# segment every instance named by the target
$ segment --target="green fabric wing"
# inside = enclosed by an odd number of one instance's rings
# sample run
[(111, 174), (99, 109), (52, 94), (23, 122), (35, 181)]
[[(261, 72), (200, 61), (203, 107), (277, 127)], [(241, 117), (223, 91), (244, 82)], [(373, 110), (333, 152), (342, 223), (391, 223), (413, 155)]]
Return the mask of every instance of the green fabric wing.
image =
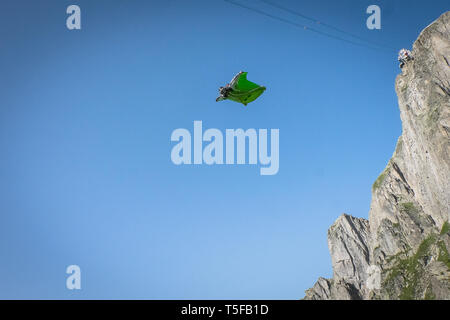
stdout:
[(250, 90), (241, 92), (235, 91), (230, 93), (228, 97), (228, 99), (232, 100), (239, 103), (246, 105), (251, 102), (257, 99), (266, 89), (264, 86), (258, 86), (257, 88)]
[(233, 89), (241, 91), (247, 91), (255, 89), (259, 87), (261, 87), (260, 86), (248, 80), (247, 79), (247, 72), (244, 72), (239, 75), (239, 78), (238, 78), (234, 88)]

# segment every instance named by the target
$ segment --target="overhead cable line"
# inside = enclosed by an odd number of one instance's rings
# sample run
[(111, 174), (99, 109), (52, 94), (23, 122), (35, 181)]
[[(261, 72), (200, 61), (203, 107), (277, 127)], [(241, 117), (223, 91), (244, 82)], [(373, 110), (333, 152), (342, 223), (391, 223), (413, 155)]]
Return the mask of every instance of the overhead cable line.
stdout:
[(385, 44), (384, 44), (373, 41), (371, 41), (359, 36), (344, 30), (327, 23), (321, 21), (312, 17), (310, 17), (297, 11), (290, 9), (268, 0), (259, 0), (259, 1), (271, 6), (289, 13), (300, 17), (310, 21), (328, 28), (338, 32), (368, 43), (372, 45), (375, 45), (383, 48), (393, 50), (397, 50)]
[(272, 19), (277, 20), (304, 30), (310, 31), (323, 36), (355, 45), (357, 46), (364, 47), (375, 50), (381, 49), (372, 45), (357, 42), (337, 36), (301, 24), (296, 22), (291, 21), (287, 19), (276, 16), (255, 8), (250, 7), (240, 3), (230, 0), (224, 0), (224, 1), (239, 7), (252, 11), (261, 15), (263, 15)]

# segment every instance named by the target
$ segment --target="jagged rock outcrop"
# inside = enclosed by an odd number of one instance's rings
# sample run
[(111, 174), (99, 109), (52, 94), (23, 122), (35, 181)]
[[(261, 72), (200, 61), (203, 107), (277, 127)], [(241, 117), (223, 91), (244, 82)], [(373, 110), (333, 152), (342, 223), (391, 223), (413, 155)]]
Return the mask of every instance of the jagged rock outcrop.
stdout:
[(344, 299), (363, 299), (364, 284), (367, 279), (366, 271), (369, 266), (369, 249), (367, 245), (368, 241), (369, 224), (366, 219), (357, 218), (344, 214), (338, 218), (328, 231), (328, 246), (332, 257), (333, 273), (333, 279), (328, 279), (320, 278), (314, 286), (307, 291), (307, 296), (311, 299), (334, 299), (337, 297)]
[(412, 52), (414, 59), (406, 64), (396, 81), (396, 86), (402, 123), (402, 132), (393, 155), (385, 169), (375, 182), (372, 189), (372, 201), (368, 221), (345, 215), (339, 217), (328, 232), (328, 244), (332, 259), (333, 279), (320, 278), (312, 288), (306, 291), (305, 299), (450, 299), (450, 233), (449, 229), (450, 211), (450, 12), (446, 12), (422, 32), (414, 44)]

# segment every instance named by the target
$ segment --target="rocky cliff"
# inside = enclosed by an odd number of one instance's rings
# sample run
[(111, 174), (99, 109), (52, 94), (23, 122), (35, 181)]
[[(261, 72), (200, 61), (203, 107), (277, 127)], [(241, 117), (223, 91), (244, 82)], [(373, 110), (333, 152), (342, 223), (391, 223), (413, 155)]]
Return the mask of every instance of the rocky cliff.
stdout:
[(333, 264), (333, 279), (320, 278), (312, 288), (307, 290), (304, 299), (450, 299), (450, 232), (449, 228), (450, 212), (450, 12), (446, 12), (422, 32), (414, 44), (412, 52), (414, 59), (406, 64), (395, 81), (402, 123), (402, 135), (398, 140), (395, 152), (384, 170), (373, 185), (371, 206), (368, 220), (341, 215), (328, 231), (328, 244)]

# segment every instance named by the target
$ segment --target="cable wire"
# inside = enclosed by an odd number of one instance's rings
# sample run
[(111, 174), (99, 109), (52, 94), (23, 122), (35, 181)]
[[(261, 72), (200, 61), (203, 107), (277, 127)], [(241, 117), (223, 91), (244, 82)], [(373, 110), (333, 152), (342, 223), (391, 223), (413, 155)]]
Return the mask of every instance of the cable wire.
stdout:
[[(252, 11), (261, 15), (263, 15), (272, 19), (277, 20), (290, 25), (319, 34), (323, 36), (355, 45), (357, 46), (364, 47), (375, 50), (379, 50), (379, 47), (374, 47), (373, 44), (366, 44), (357, 42), (350, 40), (337, 36), (306, 26), (296, 22), (291, 21), (287, 19), (276, 16), (255, 8), (250, 7), (240, 3), (230, 0), (224, 0), (224, 1), (239, 7)], [(308, 21), (309, 20), (317, 21), (308, 17)]]
[(372, 45), (374, 45), (387, 49), (392, 50), (396, 50), (396, 49), (384, 44), (378, 42), (372, 41), (370, 41), (364, 38), (349, 32), (341, 29), (332, 25), (321, 21), (312, 17), (310, 17), (301, 13), (272, 2), (268, 0), (258, 0), (261, 2), (289, 13), (303, 18), (310, 21), (321, 25), (338, 32), (368, 43)]

